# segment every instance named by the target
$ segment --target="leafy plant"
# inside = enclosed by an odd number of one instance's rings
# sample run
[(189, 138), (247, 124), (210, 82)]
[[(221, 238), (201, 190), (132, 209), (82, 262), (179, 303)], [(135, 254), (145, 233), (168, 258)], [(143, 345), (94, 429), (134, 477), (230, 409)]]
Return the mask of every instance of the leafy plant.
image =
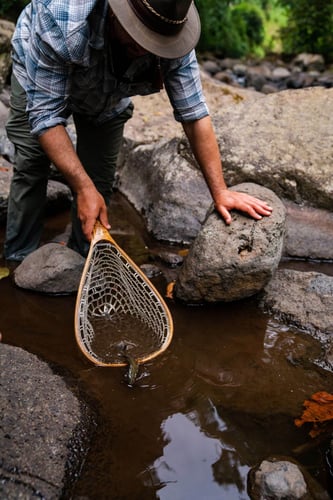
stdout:
[(249, 2), (233, 2), (226, 0), (197, 0), (196, 4), (198, 8), (200, 15), (202, 27), (202, 32), (198, 47), (199, 50), (210, 50), (220, 56), (241, 57), (252, 51), (257, 44), (257, 40), (261, 43), (263, 36), (263, 22), (260, 7)]
[(0, 17), (8, 19), (12, 21), (16, 21), (17, 18), (20, 13), (23, 9), (29, 2), (29, 0), (2, 0), (0, 6)]
[(323, 55), (327, 60), (333, 60), (333, 34), (332, 30), (333, 18), (333, 0), (280, 0), (280, 3), (286, 7), (288, 18), (288, 25), (281, 32), (284, 51), (291, 54), (302, 52), (318, 53)]
[(262, 10), (257, 6), (247, 2), (242, 2), (231, 9), (231, 17), (234, 28), (239, 34), (248, 53), (254, 52), (262, 43), (264, 39), (264, 22), (262, 12)]

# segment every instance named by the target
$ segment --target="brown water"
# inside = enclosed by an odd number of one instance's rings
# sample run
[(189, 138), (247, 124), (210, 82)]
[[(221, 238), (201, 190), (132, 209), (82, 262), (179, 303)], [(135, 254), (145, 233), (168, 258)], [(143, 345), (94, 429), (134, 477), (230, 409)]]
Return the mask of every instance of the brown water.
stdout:
[(102, 316), (90, 317), (90, 323), (94, 332), (94, 336), (90, 347), (96, 358), (103, 363), (124, 363), (124, 354), (123, 356), (124, 344), (126, 345), (126, 350), (135, 358), (140, 358), (154, 351), (159, 350), (160, 346), (153, 329), (146, 324), (139, 318), (129, 314), (121, 313), (117, 313), (108, 317)]
[[(123, 500), (188, 500), (247, 499), (247, 475), (250, 468), (269, 455), (282, 455), (297, 458), (321, 484), (328, 485), (323, 453), (327, 444), (296, 456), (293, 450), (310, 441), (306, 429), (295, 427), (293, 421), (302, 411), (302, 402), (315, 392), (333, 390), (333, 374), (313, 363), (320, 355), (320, 345), (311, 337), (287, 328), (260, 312), (254, 300), (202, 307), (189, 307), (169, 301), (175, 329), (172, 343), (164, 354), (140, 368), (138, 380), (132, 388), (128, 386), (124, 377), (127, 368), (94, 368), (80, 353), (74, 338), (74, 316), (75, 296), (53, 297), (35, 294), (16, 288), (8, 277), (0, 281), (1, 313), (0, 328), (4, 342), (21, 347), (69, 371), (88, 395), (94, 399), (100, 415), (100, 422), (79, 481), (72, 498)], [(147, 262), (148, 254), (142, 236), (142, 228), (126, 204), (121, 203), (116, 212), (115, 238), (137, 263)], [(66, 217), (57, 217), (50, 220), (45, 232), (45, 240), (62, 231)], [(166, 283), (162, 278), (152, 281), (164, 296)], [(129, 219), (135, 228), (132, 232), (122, 226)], [(332, 274), (332, 267), (328, 265), (320, 268)]]

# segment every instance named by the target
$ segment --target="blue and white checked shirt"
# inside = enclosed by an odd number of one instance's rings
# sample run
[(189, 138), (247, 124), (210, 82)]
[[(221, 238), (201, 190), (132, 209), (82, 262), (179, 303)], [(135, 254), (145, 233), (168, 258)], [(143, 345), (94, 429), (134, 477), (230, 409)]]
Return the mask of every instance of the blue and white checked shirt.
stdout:
[[(105, 44), (105, 32), (108, 7), (108, 0), (32, 0), (25, 9), (18, 20), (12, 41), (13, 53), (13, 70), (15, 75), (27, 94), (27, 109), (32, 133), (38, 135), (51, 127), (61, 124), (66, 125), (68, 117), (73, 111), (86, 114), (92, 118), (95, 123), (101, 123), (121, 113), (130, 103), (129, 96), (137, 94), (148, 94), (156, 91), (149, 82), (142, 81), (140, 85), (120, 81), (112, 71), (112, 56), (109, 44)], [(208, 110), (203, 96), (198, 65), (194, 50), (184, 57), (171, 60), (161, 58), (161, 65), (164, 84), (174, 111), (176, 121), (192, 121), (208, 115)], [(142, 60), (136, 67), (134, 62), (133, 74), (142, 67)], [(144, 56), (148, 65), (154, 56)]]

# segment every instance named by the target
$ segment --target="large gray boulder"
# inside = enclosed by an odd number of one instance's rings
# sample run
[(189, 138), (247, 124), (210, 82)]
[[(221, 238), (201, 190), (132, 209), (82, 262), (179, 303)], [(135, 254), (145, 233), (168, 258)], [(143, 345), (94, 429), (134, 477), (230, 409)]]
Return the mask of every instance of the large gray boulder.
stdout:
[(184, 301), (193, 303), (202, 302), (232, 301), (251, 296), (263, 289), (272, 276), (278, 265), (282, 254), (284, 230), (285, 226), (285, 210), (282, 203), (273, 192), (261, 186), (252, 184), (242, 184), (234, 187), (239, 191), (248, 193), (266, 200), (274, 208), (271, 216), (257, 221), (239, 213), (233, 213), (233, 222), (228, 227), (216, 212), (210, 214), (191, 247), (177, 278), (174, 292), (176, 297)]
[(215, 117), (214, 121), (224, 166), (225, 177), (229, 186), (242, 182), (259, 182), (274, 191), (279, 197), (288, 199), (297, 203), (303, 203), (319, 208), (332, 210), (333, 182), (332, 172), (333, 156), (333, 89), (310, 88), (299, 90), (290, 90), (268, 95), (260, 99), (244, 100), (236, 106), (225, 108), (224, 113)]
[[(256, 93), (252, 97), (241, 96), (225, 102), (222, 88), (219, 95), (215, 84), (211, 89), (216, 101), (210, 95), (210, 106), (221, 152), (225, 177), (229, 186), (244, 182), (259, 183), (273, 190), (288, 206), (285, 254), (294, 257), (329, 259), (333, 258), (331, 203), (333, 190), (331, 171), (333, 160), (333, 89), (315, 88), (288, 91), (266, 96)], [(132, 129), (127, 129), (129, 138), (124, 144), (122, 160), (119, 170), (119, 189), (143, 216), (150, 232), (158, 239), (179, 243), (190, 243), (197, 235), (212, 200), (194, 160), (187, 141), (175, 132), (173, 140), (139, 145), (140, 141), (147, 143), (148, 134), (142, 122), (141, 134), (132, 135)], [(168, 117), (169, 130), (173, 130), (172, 123)], [(143, 112), (143, 100), (140, 117)], [(159, 109), (157, 101), (154, 106)]]
[(212, 200), (202, 173), (195, 164), (182, 139), (174, 139), (170, 141), (163, 141), (149, 145), (140, 145), (128, 150), (126, 157), (118, 169), (118, 186), (120, 190), (143, 216), (148, 229), (156, 239), (176, 243), (189, 243), (194, 239), (200, 229)]
[(85, 403), (72, 393), (64, 379), (54, 373), (46, 363), (21, 348), (0, 344), (0, 403), (1, 415), (0, 438), (1, 455), (0, 476), (0, 498), (8, 500), (42, 498), (47, 499), (70, 498), (69, 491), (83, 463), (93, 424), (93, 416)]

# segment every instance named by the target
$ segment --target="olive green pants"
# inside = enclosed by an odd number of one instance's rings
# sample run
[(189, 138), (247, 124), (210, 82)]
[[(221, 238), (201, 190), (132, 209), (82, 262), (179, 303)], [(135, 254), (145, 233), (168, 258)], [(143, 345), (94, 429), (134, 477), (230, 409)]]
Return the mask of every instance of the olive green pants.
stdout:
[[(24, 90), (13, 75), (11, 85), (11, 108), (6, 127), (8, 137), (15, 146), (15, 158), (14, 171), (9, 194), (6, 233), (4, 249), (5, 258), (9, 260), (21, 261), (39, 246), (43, 225), (47, 186), (50, 169), (50, 161), (40, 146), (38, 139), (31, 134), (26, 112), (26, 96)], [(77, 153), (83, 165), (107, 204), (110, 200), (114, 178), (117, 159), (123, 136), (123, 129), (126, 122), (132, 115), (133, 107), (131, 104), (123, 113), (111, 120), (98, 126), (94, 125), (85, 116), (73, 114), (77, 136)], [(86, 257), (89, 245), (82, 232), (81, 224), (77, 216), (75, 195), (72, 207), (72, 231), (68, 245)]]

